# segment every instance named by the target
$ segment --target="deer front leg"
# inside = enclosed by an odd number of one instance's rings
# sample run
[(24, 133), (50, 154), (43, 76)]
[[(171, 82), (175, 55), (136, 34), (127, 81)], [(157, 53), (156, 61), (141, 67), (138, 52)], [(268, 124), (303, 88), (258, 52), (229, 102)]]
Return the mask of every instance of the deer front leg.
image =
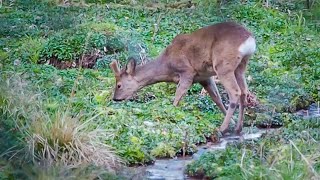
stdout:
[(186, 93), (189, 88), (190, 88), (193, 83), (193, 81), (194, 75), (188, 74), (189, 75), (185, 74), (186, 75), (181, 75), (180, 78), (177, 89), (176, 88), (175, 98), (173, 104), (174, 106), (178, 106), (179, 103), (181, 99)]

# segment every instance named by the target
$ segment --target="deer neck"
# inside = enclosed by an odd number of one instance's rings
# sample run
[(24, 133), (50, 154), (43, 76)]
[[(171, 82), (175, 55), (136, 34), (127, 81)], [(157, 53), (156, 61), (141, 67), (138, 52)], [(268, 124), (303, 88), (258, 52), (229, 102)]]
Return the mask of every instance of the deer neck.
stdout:
[(155, 60), (151, 61), (144, 65), (138, 66), (136, 68), (135, 73), (135, 77), (138, 82), (139, 82), (140, 88), (157, 83), (162, 82), (171, 82), (171, 81), (167, 65), (162, 59), (161, 57), (160, 57)]

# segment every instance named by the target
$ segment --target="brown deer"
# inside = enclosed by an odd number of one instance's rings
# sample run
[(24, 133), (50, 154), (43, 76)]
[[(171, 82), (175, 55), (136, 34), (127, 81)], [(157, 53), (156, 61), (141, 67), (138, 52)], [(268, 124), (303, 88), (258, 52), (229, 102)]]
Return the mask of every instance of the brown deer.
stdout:
[[(225, 133), (228, 129), (229, 124), (237, 106), (239, 103), (239, 115), (237, 125), (235, 131), (239, 134), (242, 130), (246, 102), (247, 86), (245, 76), (246, 67), (250, 58), (254, 53), (256, 49), (256, 45), (254, 37), (249, 31), (239, 24), (232, 22), (224, 22), (204, 27), (189, 34), (181, 34), (176, 36), (171, 43), (155, 60), (151, 61), (144, 65), (137, 66), (135, 59), (130, 59), (125, 67), (121, 71), (118, 66), (117, 61), (113, 61), (110, 66), (115, 75), (116, 83), (113, 100), (118, 101), (129, 99), (140, 89), (146, 86), (160, 82), (171, 82), (178, 83), (173, 104), (176, 107), (193, 83), (200, 83), (205, 89), (213, 100), (224, 114), (225, 118), (220, 128), (221, 133)], [(227, 91), (229, 99), (228, 111), (223, 104), (215, 83), (212, 76), (217, 75), (221, 83)]]

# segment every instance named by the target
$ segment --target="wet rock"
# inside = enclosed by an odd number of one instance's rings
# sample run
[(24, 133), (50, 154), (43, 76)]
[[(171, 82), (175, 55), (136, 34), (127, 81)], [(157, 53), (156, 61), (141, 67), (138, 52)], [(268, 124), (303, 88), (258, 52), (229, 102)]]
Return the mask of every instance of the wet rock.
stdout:
[(19, 66), (21, 63), (22, 62), (18, 59), (15, 59), (13, 63), (15, 66)]
[(144, 125), (149, 126), (147, 127), (152, 127), (156, 125), (156, 124), (150, 121), (144, 121), (144, 123), (143, 121)]

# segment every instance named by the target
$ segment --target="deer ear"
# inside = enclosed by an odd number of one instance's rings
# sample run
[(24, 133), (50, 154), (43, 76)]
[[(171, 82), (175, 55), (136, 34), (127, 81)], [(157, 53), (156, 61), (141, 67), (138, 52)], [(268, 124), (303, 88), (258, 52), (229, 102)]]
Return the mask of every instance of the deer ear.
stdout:
[(120, 74), (120, 70), (118, 64), (116, 60), (113, 60), (110, 64), (110, 68), (111, 68), (113, 72), (116, 76)]
[(133, 75), (135, 71), (136, 65), (136, 60), (134, 58), (130, 58), (128, 63), (126, 67), (126, 72), (131, 75)]

